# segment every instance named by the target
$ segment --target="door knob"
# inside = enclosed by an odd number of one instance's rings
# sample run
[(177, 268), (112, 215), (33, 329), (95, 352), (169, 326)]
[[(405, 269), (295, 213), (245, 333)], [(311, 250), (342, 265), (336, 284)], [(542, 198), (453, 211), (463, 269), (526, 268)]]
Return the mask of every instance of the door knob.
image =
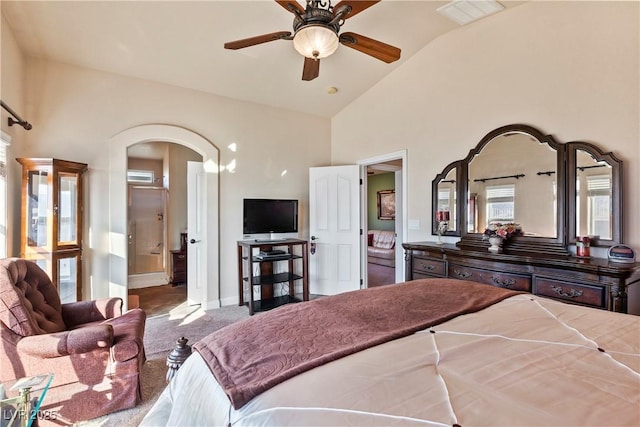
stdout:
[(311, 236), (311, 240), (314, 241), (314, 240), (318, 240), (319, 238), (315, 236)]
[(199, 242), (202, 240), (198, 240), (192, 239), (190, 241), (191, 244), (194, 244)]

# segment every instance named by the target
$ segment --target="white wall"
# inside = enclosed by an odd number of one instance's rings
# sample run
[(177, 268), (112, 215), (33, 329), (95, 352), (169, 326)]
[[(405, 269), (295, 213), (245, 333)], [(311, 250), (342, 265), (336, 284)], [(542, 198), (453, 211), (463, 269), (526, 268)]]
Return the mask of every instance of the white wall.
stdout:
[[(463, 159), (488, 131), (507, 124), (526, 123), (553, 135), (561, 142), (580, 140), (594, 143), (606, 151), (613, 151), (624, 163), (624, 241), (640, 252), (640, 213), (639, 40), (640, 4), (636, 2), (531, 2), (489, 17), (436, 39), (384, 80), (332, 119), (332, 159), (335, 164), (353, 163), (359, 159), (407, 148), (408, 152), (408, 218), (419, 220), (421, 228), (409, 230), (408, 241), (435, 240), (431, 233), (431, 180), (451, 161)], [(634, 312), (640, 312), (640, 287), (635, 285), (631, 302)]]
[[(328, 119), (238, 101), (194, 91), (57, 63), (28, 58), (26, 64), (25, 115), (35, 127), (28, 132), (26, 156), (53, 157), (87, 163), (89, 167), (88, 175), (87, 226), (84, 257), (84, 287), (88, 299), (109, 294), (110, 221), (109, 216), (109, 183), (111, 178), (108, 140), (121, 131), (144, 124), (169, 124), (187, 129), (211, 141), (219, 151), (221, 165), (227, 165), (235, 161), (236, 167), (233, 172), (226, 170), (220, 174), (220, 300), (229, 304), (237, 301), (236, 241), (242, 238), (242, 198), (249, 196), (266, 196), (299, 198), (306, 213), (308, 186), (307, 172), (309, 167), (330, 164), (330, 123)], [(18, 244), (14, 242), (13, 254), (18, 254)], [(227, 147), (236, 143), (235, 152)]]
[[(31, 119), (25, 112), (24, 92), (26, 83), (24, 78), (25, 60), (23, 55), (19, 49), (15, 38), (3, 16), (0, 16), (0, 23), (0, 91), (1, 99), (11, 108), (24, 119), (32, 123)], [(4, 109), (0, 109), (0, 124), (2, 131), (11, 136), (11, 144), (7, 149), (7, 191), (8, 195), (7, 205), (8, 211), (6, 237), (8, 243), (7, 254), (13, 255), (12, 247), (14, 243), (19, 245), (20, 235), (20, 211), (21, 167), (13, 158), (22, 156), (28, 131), (17, 125), (8, 127), (8, 119), (9, 115)]]

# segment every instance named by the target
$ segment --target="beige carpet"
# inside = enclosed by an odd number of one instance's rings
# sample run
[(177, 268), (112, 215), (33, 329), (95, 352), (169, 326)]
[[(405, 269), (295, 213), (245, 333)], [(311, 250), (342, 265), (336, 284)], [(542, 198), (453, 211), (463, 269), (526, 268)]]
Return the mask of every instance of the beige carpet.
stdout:
[(166, 386), (165, 380), (167, 371), (166, 358), (175, 345), (176, 340), (183, 336), (189, 339), (188, 344), (191, 345), (210, 333), (232, 323), (249, 317), (248, 307), (231, 306), (205, 311), (196, 306), (189, 307), (184, 303), (175, 308), (168, 314), (152, 316), (147, 319), (145, 331), (145, 348), (147, 359), (142, 372), (142, 386), (143, 402), (135, 408), (121, 411), (78, 424), (83, 427), (110, 426), (137, 426), (145, 416)]

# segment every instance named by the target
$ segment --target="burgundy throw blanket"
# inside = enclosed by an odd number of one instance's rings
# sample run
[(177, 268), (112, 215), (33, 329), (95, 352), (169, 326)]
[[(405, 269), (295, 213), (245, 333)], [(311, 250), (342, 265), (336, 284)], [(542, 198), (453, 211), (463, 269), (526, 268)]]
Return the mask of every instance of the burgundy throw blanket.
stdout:
[(194, 345), (194, 349), (199, 352), (236, 409), (240, 408), (254, 397), (291, 377), (326, 363), (357, 352), (416, 332), (463, 314), (478, 311), (519, 292), (467, 281), (452, 279), (422, 279), (404, 283), (349, 292), (302, 303), (288, 305), (228, 326), (209, 335)]

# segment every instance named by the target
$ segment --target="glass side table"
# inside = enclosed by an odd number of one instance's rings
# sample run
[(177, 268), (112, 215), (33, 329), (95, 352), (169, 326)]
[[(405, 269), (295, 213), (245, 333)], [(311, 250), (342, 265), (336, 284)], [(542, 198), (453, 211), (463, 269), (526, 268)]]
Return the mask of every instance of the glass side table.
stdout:
[(32, 376), (6, 382), (0, 384), (0, 411), (1, 415), (0, 424), (1, 427), (30, 427), (36, 419), (38, 412), (53, 379), (53, 374), (42, 374), (40, 375)]

